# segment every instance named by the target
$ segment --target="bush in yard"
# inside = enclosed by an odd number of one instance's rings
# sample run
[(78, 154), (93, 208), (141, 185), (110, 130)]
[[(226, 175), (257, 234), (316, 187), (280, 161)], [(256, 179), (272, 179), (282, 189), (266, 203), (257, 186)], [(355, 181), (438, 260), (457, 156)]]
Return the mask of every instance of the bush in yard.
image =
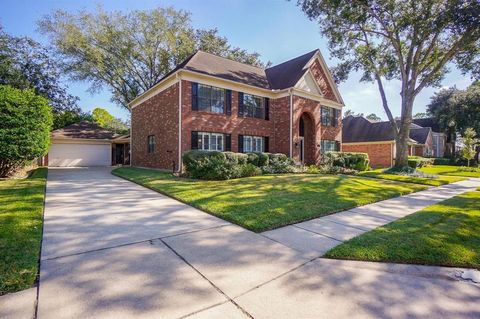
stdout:
[(46, 154), (50, 143), (50, 131), (52, 124), (52, 112), (47, 99), (37, 95), (31, 90), (21, 90), (13, 88), (9, 86), (0, 85), (0, 177), (4, 177), (9, 176), (27, 163)]
[(242, 165), (247, 164), (248, 159), (248, 155), (243, 153), (227, 152), (223, 152), (224, 155), (225, 153), (226, 160), (230, 163), (234, 165), (238, 165), (236, 164)]
[(365, 171), (369, 169), (369, 158), (367, 153), (347, 152), (337, 152), (331, 151), (324, 154), (323, 164), (332, 167), (340, 167), (348, 169), (351, 169), (359, 171)]
[(433, 158), (433, 165), (452, 165), (453, 163), (452, 159), (448, 158)]
[(427, 166), (433, 165), (434, 161), (434, 159), (432, 158), (427, 158), (416, 156), (409, 156), (408, 159), (408, 166), (415, 169), (417, 168), (421, 168)]
[(238, 177), (246, 177), (257, 176), (262, 174), (262, 170), (258, 167), (250, 163), (248, 163), (240, 166), (241, 168), (240, 176)]
[(247, 161), (249, 163), (254, 165), (258, 167), (262, 167), (268, 165), (269, 159), (269, 153), (257, 152), (253, 152), (251, 153), (247, 153), (248, 158)]

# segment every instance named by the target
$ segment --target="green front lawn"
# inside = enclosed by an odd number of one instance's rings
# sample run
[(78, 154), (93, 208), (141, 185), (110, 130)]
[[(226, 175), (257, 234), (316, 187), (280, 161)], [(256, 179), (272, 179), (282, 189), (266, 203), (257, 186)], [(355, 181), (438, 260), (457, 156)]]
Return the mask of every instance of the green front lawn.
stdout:
[[(403, 182), (420, 184), (432, 186), (439, 186), (459, 181), (466, 179), (464, 178), (452, 176), (441, 176), (439, 175), (433, 178), (421, 177), (417, 177), (405, 175), (391, 174), (387, 173), (383, 173), (384, 169), (375, 169), (377, 170), (367, 171), (359, 173), (360, 177), (361, 176), (384, 179)], [(431, 174), (436, 174), (434, 173), (428, 173)]]
[(477, 170), (479, 171), (473, 172), (467, 172), (461, 171), (461, 167), (459, 166), (441, 165), (434, 165), (432, 166), (426, 167), (419, 169), (421, 171), (425, 173), (432, 174), (448, 176), (454, 176), (475, 177), (480, 177), (480, 169)]
[(42, 220), (47, 168), (38, 168), (27, 179), (5, 180), (0, 181), (0, 295), (25, 289), (31, 287), (36, 280), (42, 232)]
[(317, 217), (412, 192), (424, 189), (424, 186), (412, 184), (389, 182), (366, 178), (341, 175), (317, 175), (311, 174), (267, 175), (223, 181), (203, 181), (175, 177), (168, 173), (153, 170), (127, 167), (114, 169), (114, 174), (168, 195), (221, 218), (232, 222), (254, 231), (259, 232)]
[(423, 210), (352, 239), (338, 246), (327, 252), (326, 257), (333, 258), (372, 261), (407, 263), (480, 268), (480, 191), (468, 192), (428, 207)]

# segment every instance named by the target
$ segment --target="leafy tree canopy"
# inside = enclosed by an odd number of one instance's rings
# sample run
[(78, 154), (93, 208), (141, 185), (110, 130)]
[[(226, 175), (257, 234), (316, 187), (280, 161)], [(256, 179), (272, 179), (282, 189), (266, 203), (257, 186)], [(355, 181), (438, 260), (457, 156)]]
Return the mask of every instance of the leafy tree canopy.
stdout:
[(431, 99), (430, 103), (427, 107), (428, 114), (436, 118), (440, 125), (444, 128), (452, 128), (463, 135), (467, 128), (471, 127), (480, 136), (480, 81), (476, 81), (469, 86), (466, 90), (460, 90), (454, 87), (440, 90)]
[(0, 177), (4, 177), (9, 175), (29, 161), (46, 154), (50, 143), (50, 131), (52, 123), (52, 112), (47, 99), (41, 96), (35, 94), (34, 90), (20, 90), (10, 86), (0, 85)]
[(97, 107), (92, 111), (92, 115), (93, 121), (99, 125), (116, 133), (123, 134), (128, 133), (128, 125), (118, 118), (116, 118), (112, 115), (105, 109)]
[(218, 35), (217, 29), (209, 30), (196, 29), (192, 27), (190, 13), (172, 8), (162, 8), (124, 13), (118, 11), (107, 12), (100, 7), (93, 13), (83, 11), (73, 14), (59, 9), (39, 22), (40, 30), (50, 37), (66, 72), (72, 75), (73, 80), (86, 80), (91, 82), (91, 90), (96, 91), (104, 86), (109, 88), (112, 93), (112, 101), (126, 108), (131, 100), (157, 83), (161, 78), (198, 49), (249, 64), (262, 66), (258, 53), (249, 53), (239, 48), (231, 46), (226, 38)]
[(52, 129), (54, 130), (65, 127), (72, 124), (78, 123), (84, 121), (88, 121), (93, 122), (93, 118), (91, 114), (90, 113), (75, 111), (66, 110), (68, 111), (57, 112), (59, 113), (54, 113), (53, 122), (53, 127)]
[(62, 73), (60, 67), (50, 56), (47, 49), (43, 47), (38, 43), (31, 39), (26, 37), (14, 37), (4, 32), (0, 25), (0, 85), (8, 85), (22, 90), (27, 89), (33, 89), (35, 93), (47, 98), (55, 113), (67, 111), (80, 112), (77, 103), (78, 98), (67, 93), (66, 87), (60, 81)]
[(428, 118), (428, 117), (427, 113), (423, 112), (419, 112), (414, 115), (413, 116), (414, 119), (417, 119)]
[[(448, 70), (449, 63), (454, 63), (465, 72), (469, 71), (477, 77), (480, 73), (480, 2), (476, 0), (376, 0), (369, 1), (358, 0), (298, 0), (298, 4), (309, 18), (318, 22), (322, 34), (328, 38), (331, 55), (343, 61), (336, 67), (336, 80), (344, 80), (350, 71), (361, 71), (363, 81), (376, 81), (384, 109), (390, 121), (396, 141), (397, 155), (395, 166), (400, 167), (407, 166), (407, 154), (410, 125), (412, 121), (412, 111), (415, 98), (426, 86), (438, 85)], [(393, 79), (400, 80), (401, 112), (400, 122), (396, 123), (385, 93), (383, 81)]]
[(376, 121), (375, 122), (381, 121), (381, 118), (374, 113), (372, 113), (368, 115), (367, 114), (366, 118), (372, 121)]
[(364, 114), (362, 113), (357, 113), (349, 109), (348, 109), (342, 114), (344, 114), (344, 118), (351, 115), (352, 116), (364, 116)]

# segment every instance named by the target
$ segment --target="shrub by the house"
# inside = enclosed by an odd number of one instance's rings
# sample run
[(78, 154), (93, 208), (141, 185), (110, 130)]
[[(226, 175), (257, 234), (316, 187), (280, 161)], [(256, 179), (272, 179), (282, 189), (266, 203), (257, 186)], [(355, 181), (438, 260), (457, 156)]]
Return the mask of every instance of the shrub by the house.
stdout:
[(194, 178), (209, 180), (220, 180), (229, 179), (259, 175), (263, 173), (269, 174), (290, 173), (296, 172), (292, 159), (283, 154), (257, 153), (250, 153), (246, 154), (242, 153), (193, 150), (184, 154), (183, 161), (185, 169), (188, 175)]
[(29, 162), (47, 153), (50, 142), (50, 131), (52, 124), (52, 112), (47, 99), (35, 94), (33, 90), (21, 90), (6, 86), (0, 85), (0, 177), (8, 176)]
[(427, 166), (433, 165), (435, 160), (434, 158), (427, 158), (416, 156), (409, 156), (408, 159), (408, 166), (415, 169), (417, 168), (421, 168)]
[(351, 170), (362, 171), (368, 170), (369, 166), (369, 158), (367, 153), (349, 152), (336, 152), (333, 151), (324, 153), (323, 164), (329, 167), (338, 167)]

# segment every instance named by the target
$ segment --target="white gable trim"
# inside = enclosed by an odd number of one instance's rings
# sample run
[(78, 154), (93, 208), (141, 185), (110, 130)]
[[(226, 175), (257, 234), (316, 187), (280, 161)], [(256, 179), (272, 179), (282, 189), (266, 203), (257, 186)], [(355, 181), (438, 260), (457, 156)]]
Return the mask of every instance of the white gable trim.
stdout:
[[(318, 84), (310, 70), (311, 69), (307, 69), (307, 70), (304, 74), (295, 85), (294, 88), (314, 94), (321, 96), (323, 96), (323, 93), (318, 85)], [(314, 91), (304, 90), (301, 84), (305, 83), (307, 87), (308, 87), (312, 90)], [(309, 82), (313, 82), (313, 88), (310, 88)]]
[(339, 102), (343, 105), (345, 105), (345, 104), (342, 97), (341, 96), (337, 86), (329, 69), (322, 55), (318, 49), (316, 53), (307, 64), (309, 68), (317, 58), (319, 61), (321, 66), (325, 72), (327, 76), (327, 80), (333, 90), (334, 94)]

